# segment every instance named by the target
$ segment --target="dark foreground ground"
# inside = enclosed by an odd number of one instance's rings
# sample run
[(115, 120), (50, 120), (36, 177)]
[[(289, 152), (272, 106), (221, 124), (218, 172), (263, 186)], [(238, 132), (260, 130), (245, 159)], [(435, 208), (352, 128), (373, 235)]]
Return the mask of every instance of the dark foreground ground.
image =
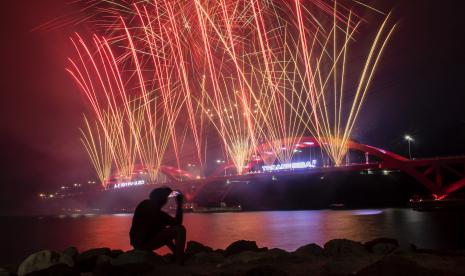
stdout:
[(382, 238), (363, 243), (342, 239), (330, 240), (322, 247), (315, 244), (304, 245), (293, 252), (289, 252), (279, 249), (258, 248), (254, 241), (236, 241), (223, 250), (215, 250), (193, 241), (188, 242), (187, 247), (185, 264), (181, 266), (172, 263), (170, 255), (161, 256), (157, 254), (134, 250), (124, 252), (120, 250), (105, 248), (98, 248), (79, 253), (73, 246), (61, 252), (45, 250), (33, 254), (28, 257), (19, 265), (9, 265), (0, 270), (0, 275), (145, 275), (283, 275), (404, 275), (408, 276), (419, 275), (431, 276), (452, 275), (465, 275), (465, 250), (439, 251), (417, 249), (414, 245), (400, 245), (395, 239)]

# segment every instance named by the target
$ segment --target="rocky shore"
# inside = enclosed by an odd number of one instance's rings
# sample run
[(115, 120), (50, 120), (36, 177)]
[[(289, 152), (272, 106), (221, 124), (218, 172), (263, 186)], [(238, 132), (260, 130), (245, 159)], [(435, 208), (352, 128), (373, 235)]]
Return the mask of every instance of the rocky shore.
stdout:
[(271, 249), (258, 247), (255, 241), (235, 241), (225, 249), (216, 250), (194, 241), (187, 242), (186, 259), (184, 266), (177, 265), (171, 262), (171, 254), (162, 256), (144, 251), (133, 250), (125, 252), (121, 250), (105, 248), (96, 248), (81, 252), (74, 247), (70, 247), (61, 252), (50, 250), (45, 250), (29, 255), (20, 265), (0, 268), (0, 276), (13, 275), (23, 276), (50, 275), (192, 275), (249, 275), (253, 276), (266, 275), (333, 275), (358, 275), (362, 276), (373, 275), (409, 275), (435, 276), (450, 275), (465, 275), (465, 250), (439, 251), (417, 249), (414, 245), (400, 246), (397, 240), (386, 238), (380, 238), (364, 243), (343, 239), (330, 240), (322, 247), (316, 244), (304, 245), (293, 252), (289, 252), (276, 248)]

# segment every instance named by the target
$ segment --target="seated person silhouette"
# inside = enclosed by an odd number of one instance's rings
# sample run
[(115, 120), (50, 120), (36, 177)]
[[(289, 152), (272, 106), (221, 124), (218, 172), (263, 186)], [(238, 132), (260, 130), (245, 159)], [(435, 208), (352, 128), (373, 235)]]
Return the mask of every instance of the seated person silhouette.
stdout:
[(164, 246), (168, 246), (173, 253), (175, 261), (181, 264), (183, 262), (186, 236), (186, 230), (182, 224), (183, 216), (182, 204), (183, 202), (183, 195), (178, 192), (174, 192), (177, 205), (176, 216), (174, 218), (160, 209), (167, 203), (169, 195), (173, 192), (169, 187), (161, 187), (153, 190), (150, 194), (149, 199), (144, 200), (136, 207), (133, 218), (130, 233), (130, 243), (136, 249), (150, 251), (155, 250)]

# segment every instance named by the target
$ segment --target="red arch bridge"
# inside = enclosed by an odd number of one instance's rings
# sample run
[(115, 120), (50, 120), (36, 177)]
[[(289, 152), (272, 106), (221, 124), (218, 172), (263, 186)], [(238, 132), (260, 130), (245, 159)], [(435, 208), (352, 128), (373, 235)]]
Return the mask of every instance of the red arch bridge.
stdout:
[[(449, 157), (442, 157), (415, 159), (409, 159), (394, 153), (378, 148), (353, 141), (348, 141), (348, 147), (351, 152), (356, 151), (360, 152), (366, 156), (366, 161), (363, 163), (352, 163), (339, 166), (314, 167), (307, 169), (294, 169), (284, 170), (278, 174), (290, 173), (294, 174), (321, 173), (359, 171), (374, 169), (399, 170), (410, 176), (425, 187), (435, 198), (443, 198), (465, 186), (465, 156)], [(162, 166), (161, 172), (167, 176), (171, 181), (170, 185), (183, 191), (192, 199), (201, 191), (203, 187), (209, 183), (221, 181), (246, 181), (264, 175), (276, 175), (278, 172), (262, 172), (258, 175), (257, 173), (247, 172), (241, 175), (225, 175), (225, 171), (235, 168), (233, 164), (222, 164), (213, 174), (206, 178), (202, 179), (196, 179), (189, 173), (174, 167), (166, 166)], [(310, 147), (320, 147), (317, 139), (310, 137), (304, 137), (297, 139), (299, 142), (296, 146), (301, 148)]]

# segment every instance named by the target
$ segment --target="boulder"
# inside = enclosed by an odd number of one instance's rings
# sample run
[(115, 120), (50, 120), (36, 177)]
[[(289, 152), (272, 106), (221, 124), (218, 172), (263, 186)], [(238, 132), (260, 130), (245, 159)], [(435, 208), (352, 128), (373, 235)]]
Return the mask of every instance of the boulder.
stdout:
[(158, 264), (166, 264), (162, 257), (152, 252), (145, 251), (139, 250), (133, 249), (135, 250), (128, 251), (120, 255), (116, 258), (111, 260), (110, 263), (112, 267), (113, 274), (124, 275), (137, 275), (149, 272), (151, 270)]
[[(0, 270), (1, 272), (6, 273), (11, 273), (8, 275), (17, 275), (18, 269), (20, 264), (7, 264), (0, 268)], [(9, 274), (4, 274), (7, 275)]]
[(337, 256), (332, 256), (334, 257), (324, 259), (324, 263), (321, 268), (324, 272), (323, 275), (327, 275), (338, 276), (336, 275), (344, 276), (351, 275), (357, 271), (377, 261), (381, 258), (379, 255), (371, 254), (366, 254), (362, 256), (353, 256), (349, 255)]
[(124, 253), (124, 251), (119, 249), (115, 249), (117, 250), (111, 250), (110, 253), (110, 257), (112, 258), (116, 258), (120, 255)]
[(27, 276), (80, 276), (80, 273), (74, 269), (64, 264), (58, 264), (42, 270), (32, 272), (32, 273), (27, 274)]
[(238, 240), (229, 245), (225, 250), (224, 255), (228, 256), (240, 253), (246, 251), (260, 251), (255, 241), (239, 240)]
[(413, 244), (411, 244), (401, 243), (399, 246), (394, 249), (393, 254), (398, 254), (402, 255), (403, 254), (407, 254), (416, 253), (417, 251), (417, 247)]
[(365, 249), (369, 251), (370, 252), (377, 254), (388, 254), (392, 252), (399, 246), (399, 242), (395, 239), (389, 238), (377, 238), (364, 244)]
[(223, 249), (217, 249), (215, 250), (214, 251), (214, 252), (224, 255), (225, 254), (225, 250)]
[(200, 252), (190, 257), (187, 262), (189, 264), (215, 264), (222, 263), (225, 259), (223, 255), (219, 253), (215, 252), (207, 252), (203, 251), (205, 252)]
[(18, 269), (18, 275), (20, 276), (37, 271), (43, 270), (54, 266), (62, 264), (69, 267), (73, 267), (74, 263), (69, 256), (66, 256), (61, 253), (55, 251), (49, 250), (43, 250), (30, 255), (21, 263)]
[(153, 252), (134, 249), (133, 250), (127, 251), (120, 255), (116, 258), (111, 260), (111, 264), (115, 266), (128, 264), (130, 263), (134, 263), (149, 262), (155, 264), (164, 264), (165, 262), (164, 263), (163, 257)]
[(225, 262), (226, 264), (243, 263), (241, 264), (256, 263), (271, 262), (279, 260), (280, 261), (287, 259), (292, 255), (288, 252), (281, 249), (275, 248), (267, 251), (244, 251), (240, 253), (235, 254), (227, 258)]
[(213, 249), (198, 242), (194, 241), (188, 241), (186, 247), (185, 253), (187, 256), (191, 256), (201, 252), (213, 252)]
[(412, 261), (404, 257), (397, 255), (387, 255), (380, 260), (358, 271), (355, 275), (362, 276), (370, 276), (374, 275), (381, 276), (389, 276), (393, 275), (400, 276), (410, 276), (414, 275), (431, 276), (435, 276), (448, 275), (452, 276), (456, 275), (460, 275), (459, 273), (455, 274), (454, 272), (448, 271), (443, 271), (439, 269), (432, 269), (423, 267)]
[(110, 256), (106, 255), (99, 255), (97, 259), (94, 267), (92, 271), (92, 274), (95, 275), (107, 275), (111, 274), (112, 268), (111, 261), (114, 259)]
[(232, 255), (226, 259), (225, 264), (235, 264), (239, 263), (244, 264), (251, 263), (255, 263), (264, 259), (266, 257), (262, 255), (262, 252), (250, 251), (245, 251)]
[(312, 243), (300, 247), (295, 251), (292, 253), (293, 255), (302, 256), (324, 256), (324, 249), (320, 246), (314, 243)]
[(263, 265), (261, 266), (257, 266), (250, 269), (245, 272), (244, 275), (249, 276), (287, 276), (288, 274), (282, 270), (274, 266), (268, 265)]
[(324, 244), (324, 251), (325, 255), (330, 256), (361, 256), (368, 253), (368, 252), (361, 243), (354, 241), (346, 239), (333, 239)]
[(273, 248), (267, 251), (260, 251), (266, 256), (270, 256), (276, 259), (279, 258), (286, 257), (290, 257), (291, 255), (290, 253), (282, 249), (278, 248)]
[(389, 243), (378, 243), (373, 246), (371, 251), (376, 254), (380, 254), (385, 255), (390, 253), (394, 251), (397, 247), (396, 245)]
[(79, 254), (79, 253), (76, 247), (72, 246), (71, 246), (62, 251), (63, 255), (68, 257), (75, 263), (77, 262), (77, 258)]
[(110, 262), (114, 259), (110, 256), (106, 255), (102, 255), (98, 256), (98, 257), (96, 261), (96, 266), (101, 265), (107, 263), (112, 263)]
[(94, 268), (97, 261), (100, 256), (105, 255), (110, 256), (111, 250), (108, 248), (96, 248), (85, 251), (78, 255), (77, 259), (77, 263), (80, 271), (83, 272), (89, 272), (93, 271)]
[(5, 269), (1, 268), (0, 269), (0, 276), (11, 276), (16, 275), (12, 273)]

